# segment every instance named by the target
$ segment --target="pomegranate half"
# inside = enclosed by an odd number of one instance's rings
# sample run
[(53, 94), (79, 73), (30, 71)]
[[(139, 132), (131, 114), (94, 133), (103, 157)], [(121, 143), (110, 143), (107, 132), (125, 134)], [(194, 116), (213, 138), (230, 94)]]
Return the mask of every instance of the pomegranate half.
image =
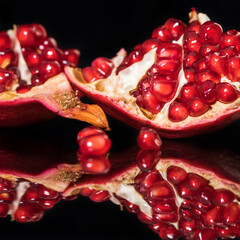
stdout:
[(77, 49), (68, 49), (66, 50), (59, 48), (55, 39), (47, 35), (45, 28), (41, 24), (34, 23), (34, 24), (15, 26), (13, 30), (4, 31), (0, 32), (0, 126), (18, 126), (31, 124), (52, 118), (58, 115), (69, 118), (85, 121), (103, 128), (108, 128), (107, 120), (104, 113), (100, 107), (96, 105), (90, 105), (82, 103), (79, 99), (80, 93), (74, 91), (66, 76), (63, 71), (65, 66), (77, 67), (80, 53)]
[(117, 56), (111, 59), (100, 57), (94, 60), (90, 66), (80, 69), (67, 66), (65, 72), (71, 82), (90, 98), (97, 103), (110, 115), (134, 127), (148, 126), (157, 130), (162, 137), (177, 138), (190, 136), (216, 130), (240, 118), (239, 103), (240, 59), (239, 55), (240, 37), (239, 32), (235, 30), (223, 31), (220, 25), (210, 20), (206, 14), (197, 13), (194, 9), (190, 14), (190, 21), (188, 25), (179, 20), (171, 18), (166, 21), (164, 25), (157, 27), (153, 32), (151, 38), (138, 45), (128, 54), (123, 48), (118, 52)]
[[(110, 199), (114, 203), (126, 208), (130, 212), (136, 214), (139, 220), (148, 225), (150, 229), (159, 235), (161, 239), (165, 240), (172, 239), (197, 239), (202, 240), (222, 238), (227, 239), (236, 237), (240, 238), (240, 211), (239, 198), (240, 194), (239, 175), (239, 156), (225, 149), (219, 150), (213, 150), (206, 148), (199, 148), (191, 142), (172, 142), (164, 141), (161, 149), (162, 154), (157, 164), (150, 169), (143, 169), (140, 164), (136, 160), (136, 154), (139, 159), (139, 147), (133, 147), (127, 151), (120, 153), (117, 158), (110, 158), (112, 164), (112, 168), (109, 173), (97, 176), (91, 175), (84, 175), (76, 182), (69, 187), (62, 195), (66, 197), (78, 194), (88, 197), (95, 202), (102, 202)], [(145, 151), (145, 159), (149, 159), (153, 156), (156, 156), (156, 152), (160, 150), (140, 150), (140, 152)]]

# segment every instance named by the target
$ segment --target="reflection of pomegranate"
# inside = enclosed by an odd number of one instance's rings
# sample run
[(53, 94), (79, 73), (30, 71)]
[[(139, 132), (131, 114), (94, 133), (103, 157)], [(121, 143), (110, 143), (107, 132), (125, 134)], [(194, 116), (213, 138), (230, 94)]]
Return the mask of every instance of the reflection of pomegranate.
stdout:
[[(143, 168), (135, 160), (139, 149), (135, 147), (126, 152), (122, 152), (115, 158), (110, 156), (112, 167), (109, 173), (102, 175), (95, 176), (93, 175), (83, 176), (75, 183), (64, 192), (63, 196), (70, 196), (79, 193), (84, 196), (88, 196), (92, 200), (98, 202), (105, 201), (109, 199), (115, 203), (125, 207), (130, 212), (136, 214), (139, 220), (148, 225), (150, 229), (159, 234), (161, 239), (178, 239), (183, 236), (186, 239), (200, 239), (205, 240), (209, 239), (213, 240), (220, 236), (225, 239), (237, 237), (240, 238), (240, 211), (239, 198), (240, 194), (239, 175), (239, 157), (224, 150), (220, 151), (201, 149), (194, 147), (190, 144), (182, 142), (180, 143), (165, 141), (161, 149), (162, 155), (158, 154), (158, 163), (150, 169)], [(144, 150), (150, 154), (157, 150)]]
[(29, 25), (20, 25), (12, 30), (0, 32), (0, 126), (9, 126), (24, 125), (54, 117), (55, 114), (66, 117), (82, 120), (98, 126), (107, 128), (107, 121), (103, 112), (98, 106), (83, 104), (79, 99), (80, 93), (74, 92), (63, 71), (65, 66), (77, 67), (80, 53), (77, 49), (70, 49), (64, 50), (58, 47), (56, 40), (49, 36), (42, 25), (34, 23)]
[(82, 70), (66, 66), (65, 71), (71, 82), (87, 95), (104, 108), (106, 112), (120, 120), (135, 127), (148, 126), (157, 129), (162, 136), (175, 138), (193, 135), (217, 129), (239, 118), (239, 85), (240, 75), (239, 68), (240, 64), (239, 49), (240, 40), (238, 31), (232, 30), (223, 33), (221, 26), (210, 20), (206, 15), (193, 10), (190, 14), (190, 22), (187, 26), (179, 20), (171, 18), (153, 31), (152, 37), (141, 44), (136, 45), (132, 52), (127, 54), (122, 48), (114, 59), (110, 60), (102, 57), (95, 59), (90, 67), (83, 68)]

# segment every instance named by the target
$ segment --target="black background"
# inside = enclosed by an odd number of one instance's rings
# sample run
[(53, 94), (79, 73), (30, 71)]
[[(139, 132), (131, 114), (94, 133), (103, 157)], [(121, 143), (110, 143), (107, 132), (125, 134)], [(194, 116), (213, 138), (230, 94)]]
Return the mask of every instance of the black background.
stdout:
[[(124, 0), (118, 1), (80, 1), (64, 0), (52, 1), (48, 0), (36, 1), (1, 1), (0, 8), (0, 30), (11, 29), (13, 24), (18, 24), (37, 22), (45, 26), (49, 35), (56, 39), (60, 47), (67, 48), (77, 48), (81, 50), (80, 67), (88, 66), (97, 56), (113, 57), (118, 50), (123, 47), (129, 51), (137, 44), (150, 37), (153, 29), (162, 24), (170, 17), (178, 18), (185, 22), (188, 22), (188, 14), (192, 6), (198, 11), (207, 13), (211, 19), (221, 24), (224, 30), (231, 29), (239, 29), (240, 18), (238, 1), (176, 1), (171, 0), (159, 1), (155, 0), (137, 1)], [(1, 220), (1, 228), (0, 239), (69, 239), (73, 240), (78, 239), (88, 240), (109, 239), (123, 240), (160, 239), (157, 235), (151, 232), (145, 225), (140, 223), (134, 215), (120, 211), (119, 207), (108, 202), (97, 205), (86, 198), (82, 198), (71, 202), (61, 202), (53, 209), (45, 214), (41, 222), (22, 225), (5, 219)], [(76, 151), (77, 147), (75, 139), (78, 130), (88, 125), (87, 124), (59, 118), (48, 123), (19, 129), (7, 130), (16, 135), (30, 133), (35, 137), (50, 138), (54, 141), (63, 143), (70, 151)], [(237, 142), (240, 127), (238, 122), (223, 130), (209, 136), (195, 138), (196, 144), (202, 144), (208, 140), (215, 146), (224, 144), (239, 154), (239, 148)], [(109, 117), (112, 132), (109, 133), (113, 143), (113, 151), (121, 150), (135, 141), (137, 131), (118, 122)]]

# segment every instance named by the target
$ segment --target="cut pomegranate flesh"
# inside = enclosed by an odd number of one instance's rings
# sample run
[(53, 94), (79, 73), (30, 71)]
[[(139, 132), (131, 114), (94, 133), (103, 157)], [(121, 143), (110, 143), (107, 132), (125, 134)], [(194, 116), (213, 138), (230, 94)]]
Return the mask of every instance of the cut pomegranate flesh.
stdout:
[[(238, 156), (230, 152), (228, 154), (225, 149), (215, 151), (208, 148), (196, 148), (196, 144), (191, 145), (190, 141), (186, 142), (171, 142), (164, 141), (161, 150), (162, 154), (157, 163), (146, 171), (139, 166), (139, 162), (135, 162), (136, 155), (138, 151), (137, 147), (131, 148), (125, 152), (119, 153), (116, 159), (110, 157), (112, 168), (107, 174), (95, 176), (93, 175), (84, 176), (71, 186), (64, 192), (63, 196), (70, 196), (77, 193), (98, 202), (102, 202), (109, 198), (115, 203), (126, 207), (127, 211), (136, 214), (139, 220), (148, 225), (151, 230), (159, 235), (161, 239), (204, 239), (231, 238), (240, 237), (239, 232), (240, 223), (239, 222), (240, 211), (239, 198), (240, 193), (239, 174), (234, 169), (239, 167)], [(96, 190), (100, 197), (96, 199), (95, 194)]]
[[(145, 126), (157, 129), (161, 136), (172, 138), (186, 137), (218, 129), (234, 121), (239, 118), (239, 81), (240, 77), (239, 66), (239, 31), (231, 30), (223, 33), (220, 25), (210, 20), (207, 15), (195, 12), (194, 8), (190, 15), (190, 21), (187, 26), (179, 20), (169, 19), (161, 26), (154, 30), (151, 38), (136, 46), (128, 55), (123, 48), (118, 52), (117, 56), (111, 59), (105, 59), (105, 66), (108, 66), (105, 74), (101, 75), (101, 71), (95, 63), (98, 59), (94, 60), (92, 65), (83, 69), (65, 68), (65, 72), (71, 82), (90, 98), (101, 106), (110, 115), (134, 127), (139, 128)], [(228, 84), (232, 87), (223, 88), (223, 84)], [(86, 74), (88, 68), (92, 69)]]
[(35, 23), (30, 25), (25, 24), (14, 28), (13, 30), (3, 31), (0, 34), (0, 117), (0, 126), (17, 126), (26, 125), (46, 120), (54, 117), (58, 115), (65, 117), (86, 121), (92, 124), (96, 121), (96, 125), (104, 128), (108, 128), (107, 120), (101, 108), (95, 105), (90, 106), (81, 102), (79, 98), (79, 92), (75, 93), (66, 76), (63, 72), (65, 66), (77, 67), (79, 59), (80, 53), (77, 49), (71, 49), (63, 50), (58, 47), (56, 41), (48, 35), (44, 27), (39, 24)]

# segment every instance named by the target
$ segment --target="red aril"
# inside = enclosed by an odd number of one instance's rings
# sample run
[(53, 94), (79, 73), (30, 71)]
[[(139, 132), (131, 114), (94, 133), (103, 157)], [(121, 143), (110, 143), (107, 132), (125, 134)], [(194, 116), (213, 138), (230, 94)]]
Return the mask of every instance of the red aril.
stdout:
[(173, 40), (178, 40), (183, 33), (184, 33), (186, 26), (183, 22), (177, 19), (171, 18), (169, 19), (165, 22), (164, 27), (169, 31), (171, 35)]
[(32, 68), (39, 67), (39, 66), (43, 59), (43, 56), (37, 52), (31, 52), (27, 54), (26, 57), (26, 61), (29, 68)]
[(199, 53), (201, 56), (205, 56), (212, 52), (215, 52), (219, 50), (219, 44), (203, 44), (200, 49)]
[(103, 134), (104, 132), (103, 130), (97, 127), (93, 126), (88, 126), (90, 127), (86, 127), (79, 131), (77, 137), (77, 139), (78, 145), (82, 139), (88, 136), (89, 136), (97, 134)]
[(209, 69), (217, 73), (222, 76), (226, 74), (225, 70), (226, 60), (226, 56), (222, 56), (219, 52), (213, 52), (215, 53), (210, 53), (206, 58), (206, 62)]
[(174, 102), (173, 101), (170, 105), (169, 109), (169, 113), (168, 117), (171, 121), (175, 122), (179, 122), (185, 120), (189, 115), (188, 109), (187, 108), (184, 103)]
[(227, 47), (223, 49), (220, 50), (220, 52), (223, 56), (232, 57), (238, 54), (237, 50), (234, 46), (231, 46)]
[(37, 23), (33, 23), (29, 25), (32, 30), (35, 34), (37, 39), (37, 42), (41, 41), (47, 38), (47, 34), (46, 30), (41, 24)]
[(197, 84), (192, 82), (190, 82), (186, 84), (182, 87), (181, 92), (180, 92), (178, 97), (179, 101), (183, 102), (184, 103), (188, 102), (190, 99), (196, 96), (198, 96)]
[(193, 51), (197, 53), (199, 53), (199, 51), (203, 43), (203, 42), (199, 34), (195, 33), (197, 32), (189, 31), (191, 32), (186, 32), (184, 35), (183, 46), (185, 51), (189, 51), (189, 52)]
[(149, 39), (143, 42), (142, 47), (142, 49), (144, 53), (148, 52), (153, 49), (156, 48), (158, 49), (159, 45), (160, 47), (161, 41), (158, 39), (156, 39), (152, 38), (154, 39)]
[(200, 72), (195, 75), (195, 79), (194, 79), (197, 84), (200, 84), (208, 80), (213, 81), (215, 83), (219, 83), (221, 79), (220, 75), (216, 72), (211, 70), (205, 69), (207, 70), (204, 70)]
[(206, 81), (199, 85), (197, 89), (200, 97), (208, 104), (213, 104), (217, 101), (216, 92), (216, 84), (213, 82), (209, 80)]
[(48, 47), (44, 49), (42, 53), (43, 58), (46, 60), (58, 61), (59, 59), (59, 55), (58, 50), (52, 47)]
[(179, 59), (182, 57), (182, 50), (181, 46), (177, 44), (167, 43), (161, 43), (163, 44), (159, 44), (159, 45), (156, 52), (158, 57), (160, 58), (164, 58)]
[(190, 52), (184, 56), (183, 60), (183, 64), (184, 68), (188, 68), (192, 67), (193, 63), (197, 61), (198, 57), (198, 54), (197, 53), (193, 51), (194, 52)]
[(239, 32), (235, 30), (230, 30), (228, 31), (224, 33), (223, 33), (220, 43), (221, 48), (223, 48), (223, 49), (230, 46), (234, 46), (237, 49), (239, 49)]
[(169, 168), (168, 166), (167, 173), (167, 177), (168, 181), (169, 181), (174, 184), (176, 185), (183, 181), (187, 176), (187, 174), (185, 170), (179, 167), (175, 166), (170, 166)]
[(40, 71), (39, 69), (39, 74), (46, 77), (46, 78), (50, 78), (60, 73), (61, 72), (61, 68), (60, 64), (56, 61), (42, 61), (39, 67)]
[(63, 56), (64, 60), (65, 60), (75, 65), (76, 68), (78, 65), (80, 55), (80, 51), (77, 49), (68, 49), (63, 51)]
[(189, 113), (189, 115), (193, 117), (200, 116), (205, 113), (209, 110), (209, 106), (202, 100), (198, 97), (194, 97), (187, 102), (187, 106)]
[(238, 98), (239, 92), (233, 87), (228, 83), (218, 83), (216, 87), (216, 96), (217, 100), (223, 103), (230, 103), (234, 101)]
[(171, 38), (171, 34), (164, 26), (160, 26), (158, 27), (154, 30), (152, 34), (152, 38), (156, 38), (162, 41), (163, 42), (168, 42)]
[(11, 48), (11, 41), (9, 35), (8, 36), (7, 32), (3, 31), (4, 32), (0, 32), (0, 51), (4, 51)]
[(194, 82), (194, 80), (196, 72), (194, 68), (187, 68), (185, 69), (184, 70), (184, 75), (187, 81), (190, 82)]
[(239, 81), (240, 79), (240, 56), (236, 55), (238, 56), (229, 57), (231, 58), (227, 59), (226, 64), (226, 73), (228, 78), (232, 81)]
[(161, 145), (162, 145), (162, 141), (160, 137), (156, 131), (154, 129), (143, 127), (139, 132), (137, 139), (138, 146), (142, 149), (147, 150), (151, 150), (158, 149), (156, 150), (160, 149)]
[(36, 43), (36, 36), (33, 30), (30, 26), (25, 24), (26, 25), (21, 25), (18, 27), (17, 28), (17, 36), (19, 41), (22, 46), (33, 47)]
[(106, 58), (100, 57), (98, 58), (97, 58), (93, 61), (91, 65), (93, 69), (94, 69), (99, 72), (99, 74), (103, 76), (104, 78), (108, 77), (111, 73), (114, 66), (114, 65), (111, 60), (110, 60)]
[(201, 25), (200, 30), (200, 36), (208, 43), (218, 44), (220, 42), (222, 35), (222, 28), (218, 24), (211, 21), (207, 21)]

